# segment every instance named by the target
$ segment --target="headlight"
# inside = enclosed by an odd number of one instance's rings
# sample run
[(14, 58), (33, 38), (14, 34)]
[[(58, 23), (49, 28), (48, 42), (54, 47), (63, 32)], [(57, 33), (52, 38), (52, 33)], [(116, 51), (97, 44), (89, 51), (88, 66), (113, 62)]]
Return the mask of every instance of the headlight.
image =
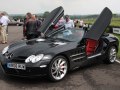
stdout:
[(29, 56), (25, 61), (27, 63), (31, 62), (34, 63), (38, 62), (39, 61), (43, 58), (44, 54), (40, 54), (36, 56), (34, 55)]
[(2, 52), (3, 55), (8, 51), (9, 47), (10, 46), (8, 46), (4, 48)]

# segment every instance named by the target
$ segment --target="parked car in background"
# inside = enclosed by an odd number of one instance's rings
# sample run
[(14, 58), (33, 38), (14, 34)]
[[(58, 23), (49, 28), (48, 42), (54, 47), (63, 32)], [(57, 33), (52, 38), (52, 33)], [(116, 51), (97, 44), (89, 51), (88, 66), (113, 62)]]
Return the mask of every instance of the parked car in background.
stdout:
[(9, 24), (7, 25), (12, 26), (21, 26), (25, 23), (22, 22), (19, 22), (14, 20), (10, 20)]

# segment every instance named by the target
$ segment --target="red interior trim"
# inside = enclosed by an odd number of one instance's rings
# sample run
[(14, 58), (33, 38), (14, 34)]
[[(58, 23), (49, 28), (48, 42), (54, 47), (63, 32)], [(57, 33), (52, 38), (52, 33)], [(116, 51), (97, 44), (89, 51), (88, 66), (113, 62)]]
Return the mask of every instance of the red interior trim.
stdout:
[(91, 39), (87, 39), (86, 42), (86, 51), (87, 55), (90, 55), (94, 53), (98, 45), (98, 41)]

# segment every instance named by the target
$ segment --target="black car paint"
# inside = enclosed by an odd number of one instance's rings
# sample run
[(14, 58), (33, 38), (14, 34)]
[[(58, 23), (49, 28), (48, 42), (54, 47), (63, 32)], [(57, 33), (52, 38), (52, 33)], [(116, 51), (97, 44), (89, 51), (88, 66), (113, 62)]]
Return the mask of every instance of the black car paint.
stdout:
[(107, 8), (104, 8), (104, 9), (101, 13), (97, 19), (88, 32), (87, 34), (86, 32), (85, 38), (89, 38), (95, 40), (99, 40), (105, 31), (106, 29), (109, 25), (111, 21), (112, 17), (112, 12), (108, 9), (110, 8), (105, 7)]
[[(15, 46), (13, 47), (17, 49), (13, 49), (10, 45), (11, 48), (5, 56), (4, 55), (1, 57), (4, 57), (0, 60), (2, 60), (1, 62), (4, 69), (5, 69), (8, 67), (6, 66), (7, 62), (21, 63), (25, 63), (25, 59), (29, 56), (31, 55), (35, 55), (39, 53), (39, 54), (41, 53), (47, 55), (51, 55), (52, 57), (52, 59), (51, 60), (39, 61), (39, 62), (34, 64), (32, 63), (27, 63), (25, 64), (27, 68), (28, 67), (40, 67), (40, 65), (49, 64), (50, 61), (57, 55), (66, 55), (64, 56), (68, 57), (69, 60), (71, 60), (70, 56), (72, 55), (80, 52), (82, 49), (83, 48), (79, 47), (77, 48), (80, 48), (76, 50), (76, 48), (78, 44), (79, 43), (70, 42), (66, 42), (65, 41), (66, 45), (60, 45), (62, 46), (56, 45), (53, 43), (57, 40), (53, 41), (52, 39), (52, 42), (48, 40), (47, 42), (47, 40), (44, 42), (38, 42), (35, 40), (30, 40), (32, 41), (28, 41), (25, 43), (21, 43), (21, 45), (15, 45), (17, 46), (13, 45)], [(71, 67), (73, 67), (77, 65), (79, 63), (75, 63), (73, 62), (72, 64), (72, 61), (68, 61), (71, 63), (69, 63)], [(8, 56), (9, 57), (10, 54), (12, 54), (12, 58), (5, 58)], [(25, 44), (29, 42), (30, 42), (33, 44)], [(5, 71), (7, 71), (6, 69)], [(81, 48), (81, 50), (80, 49)]]
[[(36, 77), (36, 74), (40, 75), (44, 73), (43, 72), (46, 72), (43, 74), (46, 74), (47, 70), (47, 66), (46, 68), (40, 68), (40, 65), (47, 65), (49, 66), (50, 61), (55, 57), (59, 55), (63, 55), (64, 56), (68, 59), (70, 69), (69, 67), (69, 70), (75, 69), (74, 68), (78, 67), (83, 64), (88, 62), (89, 60), (86, 55), (85, 49), (86, 47), (85, 48), (85, 43), (84, 41), (78, 42), (64, 42), (67, 44), (63, 45), (56, 45), (53, 43), (57, 41), (55, 40), (47, 39), (43, 42), (37, 42), (35, 38), (34, 40), (26, 41), (27, 42), (23, 41), (22, 44), (20, 41), (20, 44), (16, 44), (16, 45), (14, 44), (10, 46), (11, 48), (10, 50), (9, 48), (8, 54), (6, 54), (6, 56), (4, 56), (2, 54), (1, 62), (3, 67), (6, 72), (6, 73), (10, 74), (11, 72), (11, 70), (11, 68), (9, 73), (7, 70), (8, 70), (6, 65), (8, 62), (25, 63), (25, 65), (26, 65), (27, 68), (32, 68), (30, 69), (26, 69), (29, 70), (28, 74), (28, 72), (27, 70), (28, 75), (29, 76), (34, 75), (32, 74), (30, 75), (30, 73), (34, 70), (31, 70), (37, 68), (37, 71), (41, 70), (43, 71), (38, 73), (39, 72), (34, 73)], [(103, 48), (101, 52), (103, 57), (105, 56), (107, 55), (105, 55), (110, 46), (113, 45), (117, 47), (118, 46), (118, 42), (116, 38), (114, 37), (107, 36), (103, 36), (103, 39), (101, 38), (105, 44), (104, 45), (102, 48)], [(25, 59), (32, 54), (32, 55), (35, 54), (35, 55), (39, 54), (42, 53), (46, 55), (50, 55), (53, 57), (49, 60), (45, 60), (43, 62), (42, 60), (34, 64), (32, 63), (26, 63), (25, 62)], [(20, 73), (19, 70), (14, 70), (16, 71), (12, 70), (13, 71), (14, 71), (14, 73), (11, 74), (14, 74), (15, 74), (15, 73), (15, 71), (19, 72), (18, 74), (17, 72), (16, 75), (20, 75), (27, 76), (27, 74), (21, 74)], [(11, 54), (12, 52), (13, 54), (12, 58), (8, 59), (5, 57), (8, 55)], [(85, 57), (81, 59), (74, 60), (72, 60), (80, 57)], [(83, 54), (76, 56), (74, 56), (74, 55), (78, 54), (82, 53), (83, 53)], [(15, 48), (13, 50), (12, 46), (13, 47)], [(21, 57), (24, 57), (22, 60)], [(72, 55), (75, 57), (71, 57)], [(26, 72), (24, 71), (23, 71), (24, 73)], [(81, 44), (82, 42), (82, 46)], [(39, 51), (38, 49), (39, 47)], [(95, 59), (94, 57), (93, 59)], [(22, 70), (21, 71), (22, 73)]]
[[(51, 35), (53, 34), (51, 33), (52, 34), (47, 36), (49, 36), (49, 38), (42, 38), (46, 40), (44, 41), (37, 41), (38, 38), (36, 39), (31, 40), (27, 41), (23, 41), (10, 45), (10, 49), (8, 51), (5, 55), (1, 55), (0, 57), (1, 63), (2, 66), (4, 71), (8, 74), (16, 75), (21, 76), (34, 76), (43, 74), (47, 74), (47, 70), (49, 66), (49, 64), (56, 56), (60, 55), (64, 56), (68, 60), (69, 66), (69, 70), (71, 70), (82, 65), (92, 59), (94, 59), (98, 56), (89, 59), (89, 57), (96, 55), (100, 53), (102, 54), (98, 57), (102, 58), (105, 57), (108, 50), (110, 46), (114, 45), (114, 46), (118, 47), (118, 40), (114, 37), (107, 36), (103, 36), (98, 40), (102, 41), (103, 45), (101, 46), (101, 50), (99, 52), (95, 52), (93, 55), (89, 56), (86, 55), (86, 38), (83, 38), (81, 41), (77, 42), (68, 41), (57, 39), (50, 38)], [(30, 63), (32, 62), (26, 63), (25, 64), (25, 60), (28, 56), (33, 55), (37, 55), (39, 54), (50, 55), (51, 57), (51, 59), (46, 60), (42, 60), (36, 63)], [(22, 70), (12, 69), (7, 68), (7, 63), (9, 62), (22, 63), (26, 65), (26, 70)], [(45, 33), (49, 26), (50, 26), (52, 22), (49, 22), (48, 27), (44, 27), (44, 25), (42, 30), (45, 29)], [(55, 44), (55, 42), (59, 42), (66, 43), (63, 45)], [(47, 67), (41, 68), (40, 66), (43, 65), (47, 65)], [(62, 11), (61, 13), (58, 11), (60, 13), (56, 16), (60, 18), (59, 15), (61, 15)], [(54, 32), (53, 33), (57, 33), (59, 30)], [(62, 10), (63, 11), (60, 6), (60, 11)], [(107, 26), (106, 24), (105, 28)], [(53, 22), (55, 21), (54, 19)], [(46, 20), (45, 23), (46, 25)], [(51, 21), (51, 18), (50, 19)]]
[(49, 30), (47, 29), (49, 29), (51, 25), (56, 25), (57, 23), (64, 14), (63, 6), (62, 8), (61, 6), (57, 8), (52, 11), (51, 12), (49, 15), (49, 17), (45, 17), (47, 18), (43, 21), (42, 25), (38, 31), (44, 34), (50, 33), (49, 32)]

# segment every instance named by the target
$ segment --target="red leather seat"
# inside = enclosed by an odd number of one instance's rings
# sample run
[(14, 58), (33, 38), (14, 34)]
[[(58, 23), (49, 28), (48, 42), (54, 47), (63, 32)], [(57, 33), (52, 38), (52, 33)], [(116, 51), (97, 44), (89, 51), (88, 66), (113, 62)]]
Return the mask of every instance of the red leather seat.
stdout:
[(86, 42), (86, 51), (87, 55), (89, 55), (93, 54), (98, 46), (98, 44), (99, 42), (95, 40), (89, 39), (87, 39)]

